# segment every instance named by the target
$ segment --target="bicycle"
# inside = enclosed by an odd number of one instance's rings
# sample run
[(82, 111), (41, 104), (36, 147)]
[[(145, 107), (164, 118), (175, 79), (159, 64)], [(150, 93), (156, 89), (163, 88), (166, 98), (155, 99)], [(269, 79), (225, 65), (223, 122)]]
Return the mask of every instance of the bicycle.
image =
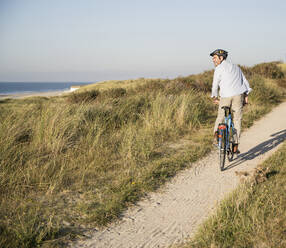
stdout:
[(233, 159), (234, 154), (233, 147), (236, 143), (235, 142), (235, 137), (236, 131), (235, 133), (234, 125), (232, 119), (232, 113), (231, 108), (227, 106), (223, 106), (222, 108), (225, 112), (225, 116), (224, 123), (220, 123), (218, 126), (218, 131), (217, 129), (218, 137), (218, 147), (219, 151), (220, 169), (222, 172), (224, 169), (225, 164), (225, 160), (226, 154), (229, 162), (231, 162)]

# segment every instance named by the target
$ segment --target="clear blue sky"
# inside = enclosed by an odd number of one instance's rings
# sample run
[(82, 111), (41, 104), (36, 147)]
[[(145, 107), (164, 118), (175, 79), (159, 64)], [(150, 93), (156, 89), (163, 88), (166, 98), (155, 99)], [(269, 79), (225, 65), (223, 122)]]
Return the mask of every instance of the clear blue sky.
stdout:
[(113, 79), (126, 79), (142, 77), (153, 77), (170, 78), (189, 75), (213, 68), (209, 53), (218, 47), (229, 51), (231, 60), (236, 64), (253, 65), (258, 63), (285, 59), (286, 55), (286, 0), (242, 0), (238, 1), (192, 0), (59, 0), (0, 0), (0, 81), (95, 81)]

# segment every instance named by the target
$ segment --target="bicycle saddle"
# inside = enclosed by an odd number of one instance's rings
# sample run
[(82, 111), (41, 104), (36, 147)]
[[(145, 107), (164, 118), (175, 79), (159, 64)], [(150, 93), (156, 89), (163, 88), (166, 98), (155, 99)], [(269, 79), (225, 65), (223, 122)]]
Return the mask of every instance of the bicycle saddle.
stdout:
[(224, 107), (220, 107), (225, 110), (230, 110), (230, 107), (226, 106), (222, 106)]

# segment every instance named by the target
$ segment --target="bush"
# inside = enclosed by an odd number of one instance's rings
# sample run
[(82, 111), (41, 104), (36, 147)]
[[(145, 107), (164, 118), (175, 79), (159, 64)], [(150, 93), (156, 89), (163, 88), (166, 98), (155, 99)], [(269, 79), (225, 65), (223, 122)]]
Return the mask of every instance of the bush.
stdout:
[(118, 98), (122, 97), (126, 95), (126, 89), (122, 88), (114, 88), (107, 90), (102, 93), (109, 98)]
[(279, 79), (284, 78), (284, 74), (281, 69), (277, 66), (277, 63), (274, 62), (270, 63), (264, 63), (256, 65), (250, 69), (255, 73), (258, 74), (267, 78), (275, 79)]
[(253, 101), (259, 104), (275, 104), (280, 102), (281, 101), (282, 93), (277, 90), (276, 88), (266, 85), (265, 81), (262, 77), (258, 76), (254, 76), (250, 81), (250, 84), (253, 89), (253, 90), (250, 95), (251, 101)]
[(166, 80), (150, 80), (152, 81), (147, 81), (142, 85), (137, 86), (136, 88), (136, 92), (139, 93), (139, 92), (146, 93), (152, 93), (160, 91), (164, 91), (164, 90), (166, 87), (166, 82), (169, 82)]
[(250, 67), (239, 65), (239, 66), (241, 69), (243, 73), (248, 80), (254, 75), (254, 73)]
[(179, 77), (166, 83), (166, 85), (165, 89), (168, 95), (169, 94), (178, 94), (192, 90), (194, 90), (198, 92), (202, 92), (206, 93), (211, 91), (213, 76), (213, 70), (211, 71), (207, 71), (203, 73), (196, 75), (192, 75), (185, 77)]
[(73, 103), (77, 103), (90, 102), (95, 100), (100, 94), (101, 93), (97, 90), (89, 90), (91, 91), (86, 91), (77, 93), (75, 92), (71, 94), (67, 97), (68, 101), (69, 102)]
[(286, 88), (286, 78), (281, 78), (283, 79), (278, 79), (277, 82), (277, 84), (279, 87)]
[(106, 89), (108, 90), (101, 91), (99, 97), (98, 96), (97, 101), (103, 101), (107, 99), (110, 100), (118, 100), (118, 99), (123, 97), (126, 96), (127, 92), (126, 89), (122, 88), (112, 88), (110, 89)]

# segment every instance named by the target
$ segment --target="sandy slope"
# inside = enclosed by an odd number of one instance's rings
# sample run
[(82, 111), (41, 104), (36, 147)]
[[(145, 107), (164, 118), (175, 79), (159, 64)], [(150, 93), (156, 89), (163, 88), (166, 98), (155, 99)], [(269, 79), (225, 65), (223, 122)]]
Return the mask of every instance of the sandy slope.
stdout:
[(286, 103), (283, 103), (265, 117), (259, 121), (251, 128), (242, 134), (240, 150), (241, 154), (237, 159), (230, 164), (230, 168), (224, 172), (220, 172), (218, 165), (218, 158), (217, 151), (214, 151), (202, 160), (194, 164), (193, 168), (183, 171), (162, 189), (158, 192), (150, 194), (148, 198), (138, 203), (138, 205), (125, 212), (123, 218), (120, 222), (109, 227), (102, 231), (94, 230), (87, 234), (90, 238), (86, 240), (71, 244), (71, 247), (134, 247), (167, 247), (177, 242), (181, 242), (189, 235), (193, 234), (200, 223), (215, 209), (216, 203), (235, 188), (239, 182), (239, 178), (236, 176), (235, 171), (250, 171), (254, 168), (266, 158), (270, 156), (286, 138)]

